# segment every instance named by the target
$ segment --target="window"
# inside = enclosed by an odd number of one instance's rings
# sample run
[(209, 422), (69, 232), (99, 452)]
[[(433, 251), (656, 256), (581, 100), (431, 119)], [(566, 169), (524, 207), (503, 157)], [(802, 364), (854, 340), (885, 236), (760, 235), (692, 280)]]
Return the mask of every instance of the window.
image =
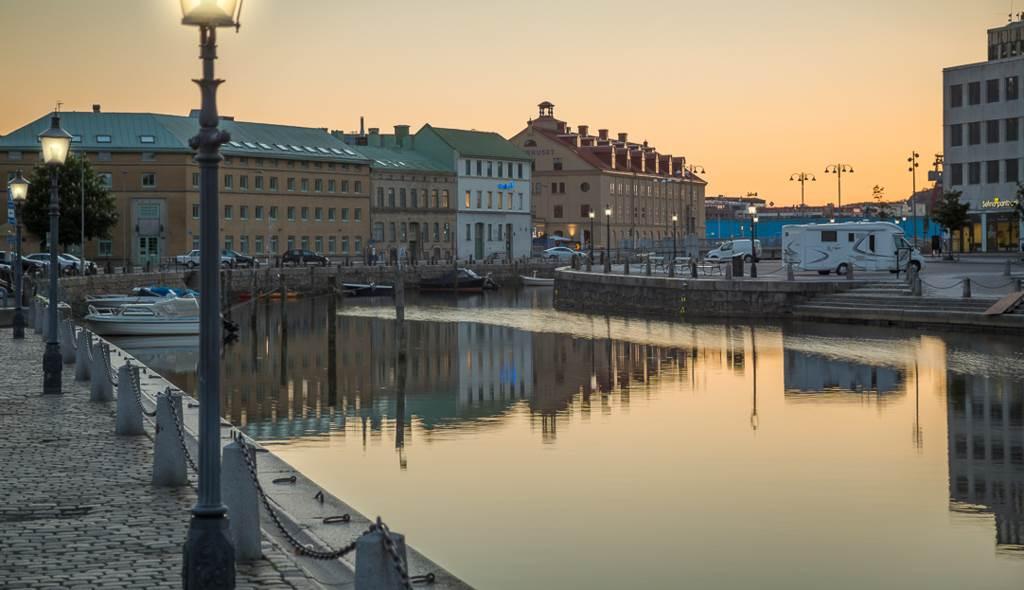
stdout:
[(301, 220), (304, 221), (308, 221), (309, 217), (309, 209), (307, 206), (303, 206), (302, 208), (301, 206)]
[(241, 205), (239, 209), (239, 216), (241, 220), (247, 220), (248, 218), (248, 206), (244, 205)]
[(256, 220), (262, 220), (264, 217), (264, 207), (262, 206), (255, 206), (254, 211), (254, 216)]
[(318, 254), (323, 252), (323, 236), (315, 236), (314, 245), (315, 243), (314, 249)]
[(463, 161), (465, 162), (465, 175), (471, 175), (471, 160), (467, 160)]
[(968, 184), (976, 185), (981, 183), (981, 164), (978, 162), (973, 162), (968, 164)]
[(328, 254), (332, 255), (336, 254), (336, 236), (328, 236)]
[(435, 222), (433, 225), (433, 241), (435, 242), (439, 242), (440, 240), (440, 224)]
[(990, 144), (999, 142), (999, 129), (1000, 125), (998, 120), (990, 120), (986, 122), (986, 142)]
[(322, 221), (323, 219), (323, 211), (322, 207), (316, 207), (314, 210), (314, 220), (318, 222)]
[(336, 192), (336, 180), (332, 179), (328, 179), (328, 192), (332, 192), (330, 193)]
[(355, 222), (360, 222), (362, 217), (361, 213), (363, 209), (359, 208), (355, 208), (354, 211), (354, 218), (353, 218)]
[(142, 152), (141, 155), (141, 160), (144, 161), (155, 161), (156, 157), (155, 153), (151, 152)]
[(493, 202), (493, 191), (487, 191), (487, 207), (488, 209), (492, 209), (494, 207)]
[(289, 177), (288, 176), (286, 185), (288, 191), (295, 191), (296, 184), (295, 179), (294, 177)]
[(478, 176), (482, 176), (482, 161), (480, 160), (476, 160), (476, 175)]
[(981, 143), (981, 122), (973, 122), (968, 124), (968, 145), (977, 145)]
[(560, 158), (554, 158), (553, 161), (553, 169), (557, 171), (559, 171), (563, 170), (563, 165)]
[(1000, 85), (998, 79), (986, 80), (986, 103), (992, 103), (1000, 101)]
[(492, 177), (493, 175), (493, 164), (492, 160), (487, 162), (486, 173), (487, 177)]
[(382, 222), (378, 222), (373, 224), (372, 231), (372, 240), (376, 242), (384, 242), (384, 226)]
[(194, 250), (198, 250), (200, 247), (200, 237), (198, 236), (193, 236), (191, 249)]
[(348, 180), (342, 180), (341, 183), (341, 192), (345, 193), (349, 192), (349, 184)]
[(962, 107), (963, 103), (963, 85), (961, 84), (950, 85), (950, 104), (951, 108), (955, 108)]
[(300, 240), (302, 250), (309, 250), (309, 237), (307, 236), (302, 236)]
[(108, 143), (108, 144), (112, 142), (112, 139), (110, 135), (101, 134), (96, 136), (96, 143)]
[(585, 218), (589, 218), (589, 214), (591, 210), (589, 204), (584, 204), (580, 206), (580, 217)]
[(101, 151), (97, 153), (97, 161), (109, 161), (112, 159), (111, 152), (107, 151)]
[(278, 207), (276, 206), (271, 206), (269, 210), (269, 219), (273, 221), (276, 221), (278, 217)]
[(1004, 163), (1005, 171), (1005, 182), (1010, 183), (1014, 183), (1018, 182), (1020, 177), (1019, 172), (1019, 160), (1015, 158), (1011, 159), (1006, 159)]
[[(342, 236), (342, 255), (349, 255), (349, 236)], [(357, 244), (359, 243), (357, 239)]]
[(304, 192), (309, 192), (309, 180), (306, 178), (302, 178), (301, 181), (301, 191)]
[[(354, 184), (354, 192), (359, 193), (363, 192), (362, 191), (362, 185), (361, 181), (355, 181)], [(357, 237), (357, 241), (358, 243), (358, 239)]]
[(950, 165), (951, 173), (951, 185), (963, 185), (963, 165), (959, 163), (955, 163)]
[(418, 191), (415, 187), (410, 190), (410, 206), (413, 208), (419, 208), (419, 202)]
[(225, 235), (224, 238), (224, 246), (223, 246), (225, 250), (233, 250), (234, 248), (233, 235)]
[(510, 192), (506, 194), (506, 209), (511, 210), (512, 208), (512, 193)]
[(141, 183), (142, 187), (152, 188), (156, 186), (156, 177), (155, 173), (143, 173), (141, 177)]
[(289, 206), (286, 211), (287, 215), (287, 220), (290, 221), (295, 221), (296, 218), (295, 213), (295, 207), (293, 206)]
[(395, 242), (397, 239), (397, 234), (396, 223), (390, 222), (388, 225), (388, 238), (390, 242)]
[(272, 235), (270, 238), (270, 253), (277, 254), (279, 250), (279, 241), (277, 235)]
[(580, 186), (581, 193), (582, 192), (589, 192), (590, 188), (590, 184), (586, 182), (582, 182)]
[(837, 231), (830, 230), (828, 231), (821, 231), (821, 242), (838, 242)]
[(346, 224), (349, 220), (349, 209), (347, 208), (342, 208), (341, 211), (341, 221)]
[(21, 160), (23, 156), (22, 152), (20, 151), (9, 151), (8, 154), (8, 159), (14, 161)]
[(557, 219), (558, 218), (562, 218), (563, 216), (563, 206), (561, 205), (554, 205), (553, 210), (553, 217)]
[(239, 190), (248, 190), (248, 175), (239, 175)]
[(102, 186), (108, 189), (112, 189), (112, 181), (113, 177), (112, 173), (102, 172), (97, 174), (98, 177)]
[(264, 186), (263, 177), (262, 175), (255, 175), (254, 178), (254, 190), (263, 190)]
[(223, 179), (223, 185), (226, 190), (232, 189), (233, 185), (233, 175), (225, 175)]
[(387, 203), (389, 208), (394, 208), (396, 204), (395, 192), (395, 188), (389, 188), (387, 192), (388, 192), (388, 199)]
[[(449, 204), (449, 190), (441, 190), (441, 198), (440, 207), (447, 209), (450, 205)], [(437, 191), (433, 191), (435, 196), (434, 203), (436, 209), (437, 205), (436, 195)]]
[(962, 146), (963, 142), (963, 128), (962, 124), (954, 124), (950, 126), (950, 142), (951, 146), (955, 147)]
[(336, 220), (336, 209), (332, 207), (328, 209), (328, 222), (332, 222)]
[(239, 246), (241, 254), (249, 254), (249, 240), (248, 235), (242, 235), (239, 239)]
[(191, 206), (191, 214), (193, 219), (200, 219), (200, 205), (197, 203), (193, 203)]
[(981, 103), (981, 86), (980, 82), (972, 82), (968, 84), (968, 101), (969, 105), (977, 105)]
[(261, 255), (265, 253), (264, 250), (264, 239), (262, 235), (257, 235), (254, 240), (255, 246), (255, 252), (257, 255)]
[(317, 192), (323, 192), (323, 180), (319, 178), (318, 178), (314, 180), (314, 191)]
[(478, 190), (476, 196), (476, 208), (479, 209), (483, 207), (483, 203), (482, 199), (483, 191)]
[(223, 208), (224, 214), (223, 212), (224, 218), (225, 220), (229, 220), (232, 219), (232, 215), (233, 211), (231, 205), (225, 205)]
[(1015, 118), (1005, 119), (1005, 128), (1004, 141), (1009, 142), (1014, 142), (1019, 140), (1019, 119)]
[(1005, 79), (1005, 100), (1010, 101), (1019, 99), (1019, 76), (1012, 76)]
[(102, 258), (108, 258), (112, 256), (112, 240), (106, 239), (100, 239), (98, 242), (98, 256)]
[(361, 254), (362, 250), (362, 240), (361, 236), (356, 236), (354, 239), (354, 253), (357, 255)]
[(523, 173), (523, 164), (518, 162), (517, 167), (517, 176), (520, 180), (524, 178)]
[(466, 224), (465, 229), (466, 242), (471, 240), (471, 234), (470, 236), (471, 229), (469, 228), (471, 228), (470, 224)]
[(407, 204), (407, 196), (405, 188), (399, 188), (399, 206), (402, 208), (406, 208)]
[(991, 184), (995, 184), (1000, 182), (1000, 162), (997, 160), (991, 160), (986, 162), (986, 183)]
[(276, 177), (270, 177), (269, 180), (269, 189), (272, 191), (277, 191), (279, 188), (278, 182), (278, 178)]

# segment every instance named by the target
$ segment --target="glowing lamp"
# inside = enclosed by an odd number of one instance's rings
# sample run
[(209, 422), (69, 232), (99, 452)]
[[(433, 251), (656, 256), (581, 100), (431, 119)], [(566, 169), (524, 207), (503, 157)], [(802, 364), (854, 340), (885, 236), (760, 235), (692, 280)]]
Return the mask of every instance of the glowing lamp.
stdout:
[(592, 211), (589, 211), (588, 215), (590, 219), (594, 219), (595, 217), (595, 212), (591, 210)]
[(60, 127), (60, 119), (59, 115), (55, 114), (51, 119), (51, 127), (39, 135), (44, 163), (48, 166), (58, 166), (63, 165), (69, 152), (72, 140), (72, 136), (66, 131)]
[(606, 207), (605, 209), (605, 213), (606, 217), (610, 217), (612, 213), (612, 209), (610, 207)]
[(677, 222), (678, 220), (678, 216), (675, 214), (672, 215), (672, 220), (673, 222)]
[(241, 4), (240, 0), (181, 0), (182, 18), (182, 24), (203, 27), (237, 27)]
[(8, 186), (10, 190), (12, 199), (16, 205), (19, 205), (25, 201), (30, 183), (24, 178), (20, 169), (16, 173), (15, 178), (8, 182)]
[(756, 215), (757, 211), (757, 210), (756, 206), (752, 205), (748, 206), (747, 211), (750, 216), (752, 216)]

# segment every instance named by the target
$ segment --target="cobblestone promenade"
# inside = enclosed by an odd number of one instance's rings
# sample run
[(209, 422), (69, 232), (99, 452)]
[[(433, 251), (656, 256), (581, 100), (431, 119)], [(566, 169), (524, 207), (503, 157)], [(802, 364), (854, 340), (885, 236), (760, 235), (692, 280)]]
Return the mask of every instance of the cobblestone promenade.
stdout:
[[(89, 403), (88, 385), (74, 382), (72, 364), (64, 372), (64, 396), (41, 396), (43, 341), (29, 329), (25, 341), (12, 341), (9, 328), (0, 331), (0, 464), (4, 468), (0, 478), (0, 589), (31, 588), (181, 588), (181, 550), (195, 493), (192, 487), (176, 489), (155, 488), (150, 484), (152, 445), (150, 436), (119, 437), (114, 434), (114, 403)], [(238, 588), (320, 588), (303, 575), (278, 547), (264, 543), (265, 559), (254, 564), (238, 564)]]

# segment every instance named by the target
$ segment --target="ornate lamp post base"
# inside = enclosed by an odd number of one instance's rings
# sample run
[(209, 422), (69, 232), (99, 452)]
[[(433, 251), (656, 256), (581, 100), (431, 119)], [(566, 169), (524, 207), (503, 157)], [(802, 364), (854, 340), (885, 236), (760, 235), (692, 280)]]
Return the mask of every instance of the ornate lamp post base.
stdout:
[(183, 548), (183, 586), (185, 590), (202, 590), (227, 589), (235, 587), (235, 561), (234, 548), (228, 536), (228, 519), (223, 516), (193, 516), (190, 523), (186, 542)]

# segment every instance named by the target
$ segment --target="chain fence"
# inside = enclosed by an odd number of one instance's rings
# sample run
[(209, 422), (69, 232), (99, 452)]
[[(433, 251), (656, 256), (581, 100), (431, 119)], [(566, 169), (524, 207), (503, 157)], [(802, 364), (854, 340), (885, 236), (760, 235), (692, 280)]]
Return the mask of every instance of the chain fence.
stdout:
[[(187, 463), (194, 473), (198, 474), (199, 470), (195, 462), (192, 457), (185, 440), (184, 431), (182, 426), (183, 416), (179, 416), (174, 403), (170, 403), (170, 413), (174, 424), (178, 439), (183, 451)], [(169, 387), (164, 393), (169, 396), (171, 391)]]
[[(155, 410), (151, 412), (146, 410), (142, 400), (141, 379), (140, 379), (138, 367), (133, 365), (130, 365), (129, 375), (130, 383), (137, 403), (144, 417), (155, 418), (156, 414)], [(148, 421), (152, 424), (152, 419)]]

